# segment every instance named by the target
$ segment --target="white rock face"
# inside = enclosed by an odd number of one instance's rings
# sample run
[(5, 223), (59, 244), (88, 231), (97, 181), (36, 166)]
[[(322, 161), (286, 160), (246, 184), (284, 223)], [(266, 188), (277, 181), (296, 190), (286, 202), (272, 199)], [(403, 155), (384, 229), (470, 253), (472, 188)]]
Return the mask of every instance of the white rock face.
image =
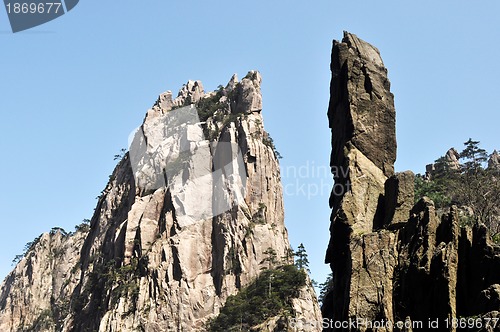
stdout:
[[(217, 315), (228, 297), (255, 279), (267, 265), (265, 252), (269, 247), (275, 250), (278, 258), (289, 261), (289, 243), (285, 226), (279, 166), (272, 146), (265, 140), (262, 115), (261, 78), (259, 72), (251, 72), (239, 83), (234, 75), (226, 89), (206, 94), (200, 81), (189, 81), (173, 101), (171, 92), (164, 93), (147, 113), (145, 120), (134, 136), (130, 151), (117, 166), (97, 205), (89, 233), (77, 233), (70, 236), (44, 235), (33, 251), (25, 257), (3, 283), (0, 295), (0, 331), (14, 331), (42, 322), (46, 331), (205, 331), (207, 320)], [(321, 321), (320, 311), (311, 286), (307, 285), (293, 304), (297, 317), (306, 321)], [(206, 119), (198, 119), (198, 111), (189, 103), (198, 103), (211, 110)], [(66, 248), (64, 259), (49, 261), (49, 252)], [(58, 301), (66, 301), (61, 312), (54, 310), (51, 297)]]

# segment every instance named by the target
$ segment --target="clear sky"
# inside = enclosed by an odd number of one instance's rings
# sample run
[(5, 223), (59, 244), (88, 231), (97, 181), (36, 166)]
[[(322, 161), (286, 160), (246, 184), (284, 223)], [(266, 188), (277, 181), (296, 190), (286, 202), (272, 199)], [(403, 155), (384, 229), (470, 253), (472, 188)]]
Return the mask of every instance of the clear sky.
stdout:
[(91, 217), (96, 200), (115, 164), (113, 156), (126, 146), (128, 134), (141, 123), (146, 111), (165, 90), (177, 91), (188, 79), (200, 79), (208, 91), (226, 83), (234, 72), (242, 77), (252, 68), (261, 71), (263, 78), (264, 117), (266, 128), (272, 135), (281, 154), (285, 192), (286, 221), (291, 242), (295, 249), (302, 241), (308, 251), (313, 278), (321, 282), (329, 271), (323, 260), (328, 240), (330, 175), (324, 171), (329, 162), (330, 136), (326, 115), (329, 96), (331, 41), (342, 38), (342, 31), (347, 30), (378, 47), (388, 68), (397, 111), (398, 159), (395, 170), (423, 172), (425, 166), (454, 146), (459, 149), (469, 137), (480, 140), (486, 150), (500, 149), (499, 131), (500, 23), (500, 2), (496, 0), (472, 1), (261, 1), (179, 1), (175, 0), (121, 1), (81, 1), (71, 12), (50, 23), (12, 35), (5, 11), (0, 9), (0, 146), (1, 156), (0, 224), (0, 278), (12, 270), (11, 259), (22, 251), (25, 244), (56, 225), (70, 230), (83, 219)]

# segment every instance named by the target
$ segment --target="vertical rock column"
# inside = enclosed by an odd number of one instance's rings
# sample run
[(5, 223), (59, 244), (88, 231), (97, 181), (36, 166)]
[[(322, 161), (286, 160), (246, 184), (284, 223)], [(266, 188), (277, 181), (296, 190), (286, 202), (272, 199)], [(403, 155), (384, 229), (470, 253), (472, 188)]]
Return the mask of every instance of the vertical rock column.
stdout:
[(331, 62), (332, 79), (331, 84), (331, 96), (328, 113), (329, 122), (332, 133), (332, 144), (331, 165), (335, 183), (330, 200), (332, 210), (330, 231), (331, 237), (326, 256), (326, 263), (330, 263), (333, 274), (333, 290), (324, 303), (323, 316), (338, 321), (360, 318), (371, 320), (391, 319), (393, 315), (392, 310), (392, 278), (397, 261), (396, 242), (396, 234), (384, 230), (378, 231), (386, 222), (384, 214), (385, 207), (384, 196), (386, 179), (394, 175), (394, 164), (396, 157), (395, 118), (395, 108), (386, 69), (376, 48), (353, 35), (345, 32), (342, 42), (334, 41)]
[[(454, 326), (445, 324), (462, 317), (498, 317), (500, 310), (499, 302), (500, 276), (500, 247), (490, 242), (486, 226), (476, 224), (472, 229), (460, 226), (460, 208), (451, 207), (448, 212), (438, 210), (429, 198), (424, 197), (414, 205), (414, 175), (410, 171), (394, 174), (394, 163), (396, 158), (395, 111), (386, 70), (376, 48), (347, 32), (341, 42), (334, 41), (331, 66), (332, 73), (331, 96), (328, 114), (332, 135), (331, 165), (335, 183), (330, 200), (332, 210), (330, 231), (331, 237), (325, 260), (330, 264), (333, 274), (333, 286), (323, 303), (322, 314), (332, 322), (324, 331), (369, 331), (400, 332), (399, 323), (411, 322), (414, 330), (428, 327), (428, 322), (438, 322), (432, 328), (437, 331), (457, 331)], [(457, 168), (457, 152), (449, 149), (445, 159), (450, 169)], [(500, 325), (483, 329), (476, 325), (471, 331), (498, 331)], [(496, 167), (496, 153), (491, 156), (489, 167)], [(430, 166), (429, 175), (440, 170)]]

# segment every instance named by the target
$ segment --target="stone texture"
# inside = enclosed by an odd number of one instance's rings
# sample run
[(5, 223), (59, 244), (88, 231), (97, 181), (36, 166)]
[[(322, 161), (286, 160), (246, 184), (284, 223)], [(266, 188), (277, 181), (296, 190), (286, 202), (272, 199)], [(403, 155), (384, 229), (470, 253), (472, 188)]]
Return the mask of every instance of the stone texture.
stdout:
[(346, 142), (350, 142), (363, 154), (388, 176), (393, 175), (396, 155), (395, 118), (394, 98), (390, 90), (390, 83), (387, 77), (387, 72), (377, 48), (361, 40), (355, 35), (345, 32), (342, 42), (334, 41), (333, 46), (331, 66), (332, 78), (330, 89), (331, 95), (328, 113), (330, 125), (332, 132), (332, 165), (343, 165), (345, 156), (343, 152)]
[(183, 106), (183, 105), (191, 103), (196, 103), (201, 99), (204, 94), (204, 90), (201, 81), (195, 81), (189, 80), (180, 90), (177, 97), (173, 101), (173, 105), (177, 107)]
[[(332, 69), (331, 94), (328, 115), (332, 136), (331, 166), (334, 171), (335, 188), (330, 199), (332, 210), (331, 225), (330, 229), (331, 237), (326, 256), (326, 262), (331, 264), (333, 275), (333, 291), (332, 302), (324, 304), (323, 311), (325, 317), (345, 321), (357, 312), (357, 308), (363, 307), (363, 314), (374, 317), (380, 313), (390, 314), (391, 309), (373, 308), (369, 303), (382, 292), (389, 294), (386, 281), (378, 280), (372, 282), (368, 276), (373, 272), (380, 275), (392, 270), (395, 263), (380, 267), (380, 257), (388, 254), (394, 246), (394, 239), (390, 237), (367, 236), (375, 229), (380, 227), (384, 221), (384, 185), (388, 176), (393, 176), (396, 153), (395, 130), (395, 109), (386, 70), (377, 49), (349, 33), (345, 33), (342, 42), (333, 41), (331, 71)], [(370, 266), (366, 265), (365, 240), (371, 244), (380, 242), (381, 246), (379, 252), (369, 252)], [(391, 299), (383, 297), (385, 303), (389, 303)], [(376, 258), (372, 266), (371, 258)]]
[[(456, 331), (444, 327), (444, 320), (462, 317), (499, 317), (500, 248), (492, 243), (485, 226), (476, 224), (473, 228), (459, 228), (459, 208), (454, 206), (438, 215), (433, 202), (424, 197), (414, 205), (414, 175), (410, 171), (393, 174), (396, 149), (395, 138), (395, 113), (385, 69), (376, 48), (345, 32), (343, 41), (333, 43), (331, 96), (328, 114), (332, 133), (332, 149), (331, 162), (335, 183), (330, 200), (332, 210), (330, 230), (331, 236), (325, 260), (330, 264), (333, 276), (332, 288), (325, 298), (322, 308), (323, 316), (334, 321), (354, 320), (427, 323), (429, 319), (439, 319), (441, 323), (438, 331)], [(355, 328), (327, 328), (323, 331), (412, 331), (420, 328), (372, 328), (360, 325)], [(449, 150), (445, 158), (450, 168), (459, 168), (456, 150)], [(487, 329), (474, 328), (468, 331), (493, 331), (492, 327)], [(433, 164), (428, 171), (436, 171)]]
[(500, 154), (499, 154), (496, 149), (490, 156), (488, 162), (488, 168), (499, 170), (500, 170)]
[(164, 114), (170, 110), (171, 110), (173, 106), (172, 93), (171, 91), (166, 91), (159, 96), (157, 101), (153, 107), (157, 112), (162, 112), (160, 113)]
[(413, 172), (409, 171), (395, 174), (388, 179), (385, 183), (385, 214), (384, 227), (390, 228), (403, 226), (407, 221), (411, 210), (414, 204), (414, 180), (415, 176)]
[(445, 155), (445, 159), (447, 166), (448, 170), (459, 170), (460, 168), (460, 161), (459, 163), (460, 154), (454, 148), (450, 148)]
[[(260, 87), (262, 78), (259, 72), (255, 71), (250, 71), (242, 80), (240, 84), (238, 84), (236, 88), (238, 97), (235, 101), (234, 109), (234, 113), (259, 112), (262, 110), (262, 97)], [(233, 77), (228, 85), (232, 84), (232, 86), (237, 78)]]
[[(32, 248), (0, 285), (0, 331), (18, 331), (20, 326), (24, 326), (26, 330), (41, 331), (51, 331), (60, 330), (64, 324), (69, 310), (71, 296), (78, 286), (81, 277), (79, 264), (80, 256), (80, 250), (87, 235), (86, 231), (80, 231), (70, 235), (65, 235), (59, 231), (49, 233), (45, 233), (36, 241)], [(48, 315), (53, 318), (47, 320)]]
[[(204, 331), (207, 320), (217, 315), (228, 297), (255, 279), (267, 265), (264, 252), (270, 247), (275, 250), (280, 261), (291, 262), (287, 232), (285, 227), (279, 164), (272, 148), (263, 142), (262, 96), (260, 90), (261, 76), (253, 70), (239, 83), (234, 75), (218, 101), (227, 101), (228, 108), (219, 110), (201, 124), (186, 124), (182, 119), (164, 120), (177, 108), (218, 96), (216, 92), (205, 93), (200, 81), (188, 81), (173, 101), (171, 91), (161, 94), (137, 132), (132, 145), (135, 151), (148, 152), (154, 159), (128, 154), (118, 164), (100, 198), (90, 224), (90, 231), (69, 236), (44, 234), (38, 244), (16, 267), (0, 287), (0, 330), (8, 332), (30, 327), (42, 318), (47, 321), (46, 328), (39, 331)], [(293, 301), (296, 317), (310, 321), (320, 321), (320, 312), (312, 287), (308, 284)], [(224, 142), (241, 151), (242, 169), (230, 162), (215, 182), (212, 171), (224, 166), (226, 156), (218, 154), (218, 149)], [(214, 211), (220, 202), (209, 199), (204, 190), (220, 188), (221, 197), (229, 208), (210, 217), (202, 214), (205, 210)], [(246, 191), (236, 192), (232, 184), (241, 174), (246, 175)], [(211, 130), (216, 130), (212, 143), (202, 137)], [(167, 161), (159, 173), (154, 158)], [(63, 251), (62, 259), (48, 259), (51, 253)], [(184, 150), (192, 153), (189, 160), (178, 159)], [(222, 121), (232, 114), (238, 116), (231, 121)], [(273, 321), (283, 321), (283, 317), (277, 315)], [(166, 177), (153, 178), (164, 171)], [(193, 215), (206, 217), (195, 219)]]
[[(311, 281), (308, 276), (307, 278), (306, 286), (302, 288), (297, 298), (292, 299), (292, 306), (295, 312), (294, 321), (297, 327), (301, 327), (301, 331), (321, 331), (320, 323), (322, 318), (320, 309), (317, 304), (317, 298), (312, 286)], [(290, 330), (294, 330), (293, 328)]]
[(357, 236), (353, 236), (350, 240), (350, 248), (352, 264), (351, 283), (349, 297), (350, 298), (348, 312), (348, 317), (362, 317), (371, 321), (382, 319), (393, 319), (393, 314), (392, 297), (394, 268), (397, 262), (396, 238), (393, 233), (386, 231), (381, 231)]
[(362, 233), (371, 232), (374, 227), (374, 220), (381, 218), (376, 214), (379, 212), (381, 199), (384, 192), (384, 184), (387, 179), (381, 170), (352, 144), (348, 143), (346, 146), (346, 165), (341, 167), (348, 169), (349, 173), (347, 181), (344, 186), (341, 204), (335, 216), (335, 222), (339, 222), (345, 223), (351, 227), (355, 233)]
[(421, 321), (430, 319), (438, 319), (442, 321), (447, 318), (451, 319), (456, 318), (456, 299), (458, 264), (458, 238), (459, 234), (457, 210), (454, 208), (439, 221), (432, 201), (425, 198), (417, 203), (411, 212), (412, 216), (404, 229), (400, 231), (398, 247), (399, 257), (399, 263), (396, 269), (397, 286), (395, 292), (397, 300), (395, 304), (396, 319), (401, 319), (409, 316), (414, 321)]
[(442, 162), (430, 164), (426, 165), (426, 179), (430, 179), (437, 174), (442, 174), (445, 170), (450, 171), (456, 171), (460, 170), (461, 166), (459, 159), (460, 155), (455, 148), (450, 148), (445, 154)]
[(500, 284), (493, 284), (486, 289), (481, 292), (479, 296), (477, 301), (480, 308), (477, 309), (483, 312), (488, 312), (498, 310), (500, 307)]

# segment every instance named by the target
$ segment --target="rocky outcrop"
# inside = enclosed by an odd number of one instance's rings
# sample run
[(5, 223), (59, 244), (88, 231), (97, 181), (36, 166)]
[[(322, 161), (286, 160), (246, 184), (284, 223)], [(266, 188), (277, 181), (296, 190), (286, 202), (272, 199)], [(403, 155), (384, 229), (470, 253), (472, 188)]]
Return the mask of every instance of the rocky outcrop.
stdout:
[(493, 169), (500, 170), (500, 154), (496, 151), (498, 150), (494, 150), (494, 151), (490, 156), (488, 162), (488, 168)]
[(445, 160), (447, 167), (448, 170), (460, 170), (460, 161), (459, 163), (460, 154), (454, 148), (450, 148), (445, 155)]
[(80, 251), (88, 232), (84, 229), (71, 234), (67, 234), (59, 229), (42, 235), (32, 243), (24, 258), (17, 264), (15, 268), (6, 278), (0, 287), (0, 331), (60, 331), (70, 310), (70, 299), (81, 280), (80, 259)]
[(461, 164), (459, 160), (460, 159), (460, 155), (455, 148), (450, 148), (443, 157), (439, 159), (434, 163), (426, 165), (426, 178), (431, 179), (437, 174), (441, 174), (448, 171), (459, 171), (461, 168)]
[[(385, 204), (383, 200), (387, 178), (394, 175), (394, 163), (396, 156), (395, 125), (395, 109), (386, 70), (377, 49), (353, 35), (346, 33), (342, 42), (334, 41), (331, 68), (332, 72), (331, 95), (328, 115), (332, 132), (332, 144), (331, 165), (334, 172), (335, 186), (344, 190), (332, 192), (330, 203), (332, 209), (331, 238), (326, 257), (326, 262), (331, 264), (333, 275), (333, 294), (331, 303), (325, 303), (323, 309), (326, 317), (346, 321), (360, 310), (363, 317), (373, 318), (378, 317), (380, 309), (376, 306), (381, 302), (385, 303), (386, 316), (392, 313), (392, 281), (386, 277), (391, 276), (396, 262), (395, 234), (388, 232), (371, 233), (376, 229), (382, 229), (385, 224), (391, 224), (393, 220), (385, 220)], [(398, 189), (388, 188), (392, 193), (397, 201)], [(381, 260), (387, 263), (378, 264)]]
[(455, 148), (451, 148), (447, 150), (444, 156), (436, 161), (436, 163), (429, 164), (425, 166), (425, 178), (428, 180), (432, 179), (436, 174), (441, 174), (446, 171), (456, 171), (460, 170), (461, 166), (459, 159), (460, 159), (460, 155)]
[(395, 112), (393, 96), (390, 90), (390, 83), (387, 77), (387, 73), (377, 48), (362, 41), (353, 34), (346, 34), (341, 42), (334, 41), (331, 63), (332, 79), (330, 89), (331, 97), (329, 107), (329, 119), (330, 127), (335, 134), (332, 138), (332, 165), (341, 166), (345, 164), (346, 153), (343, 151), (348, 141), (358, 150), (387, 177), (393, 175), (396, 157)]
[[(342, 42), (334, 41), (331, 68), (332, 72), (331, 93), (328, 115), (332, 132), (332, 148), (331, 163), (335, 184), (330, 200), (332, 210), (330, 231), (331, 237), (326, 256), (326, 263), (330, 264), (333, 275), (332, 288), (323, 303), (322, 314), (331, 322), (324, 331), (405, 331), (430, 329), (429, 320), (439, 322), (438, 331), (455, 331), (454, 326), (445, 324), (461, 317), (496, 317), (500, 308), (498, 302), (498, 285), (500, 281), (500, 248), (492, 244), (484, 226), (477, 225), (472, 228), (459, 228), (458, 208), (453, 207), (439, 218), (431, 199), (423, 198), (414, 206), (414, 176), (412, 172), (393, 173), (396, 154), (394, 105), (386, 70), (376, 48), (349, 33), (345, 33)], [(458, 167), (458, 154), (453, 149), (447, 152), (446, 161), (450, 167)], [(478, 332), (482, 328), (477, 324), (469, 330)]]
[(415, 187), (414, 182), (415, 176), (413, 172), (409, 171), (398, 173), (392, 176), (385, 182), (384, 201), (385, 201), (384, 210), (385, 217), (384, 222), (384, 227), (392, 227), (392, 228), (404, 225), (409, 217), (409, 211), (412, 209), (414, 201), (414, 189)]
[[(254, 280), (270, 264), (266, 252), (271, 247), (277, 256), (273, 264), (290, 264), (293, 260), (285, 226), (279, 167), (274, 148), (263, 127), (260, 73), (252, 71), (240, 83), (234, 75), (227, 87), (206, 94), (200, 81), (189, 81), (174, 100), (170, 91), (161, 94), (136, 133), (129, 151), (117, 166), (99, 200), (88, 231), (68, 235), (56, 234), (43, 236), (2, 284), (0, 295), (0, 331), (16, 331), (36, 327), (38, 331), (206, 331), (207, 321), (217, 315), (227, 298)], [(292, 303), (296, 316), (307, 321), (320, 321), (320, 311), (309, 283)], [(285, 319), (277, 315), (276, 320)]]

